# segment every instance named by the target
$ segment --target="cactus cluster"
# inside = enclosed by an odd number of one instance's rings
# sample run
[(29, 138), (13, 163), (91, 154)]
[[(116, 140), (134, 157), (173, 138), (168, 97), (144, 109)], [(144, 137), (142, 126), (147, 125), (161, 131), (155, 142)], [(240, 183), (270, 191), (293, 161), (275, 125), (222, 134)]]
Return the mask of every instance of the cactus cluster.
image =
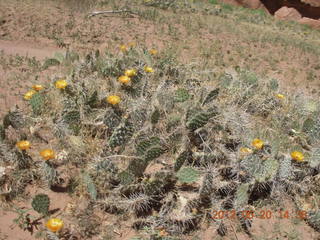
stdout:
[[(240, 224), (249, 234), (251, 221), (240, 216), (240, 212), (255, 205), (261, 199), (280, 199), (276, 195), (283, 192), (293, 197), (298, 194), (306, 196), (314, 194), (310, 182), (316, 184), (316, 176), (320, 171), (320, 157), (317, 138), (310, 139), (318, 133), (318, 121), (314, 116), (313, 108), (309, 107), (309, 114), (296, 117), (297, 127), (295, 132), (287, 128), (294, 125), (285, 123), (297, 115), (293, 114), (289, 118), (279, 117), (283, 105), (271, 99), (270, 85), (264, 85), (255, 74), (240, 70), (232, 74), (223, 74), (217, 80), (215, 89), (200, 73), (196, 76), (188, 66), (169, 66), (175, 61), (165, 58), (153, 58), (142, 49), (131, 49), (118, 55), (89, 54), (85, 60), (74, 61), (72, 74), (68, 78), (69, 89), (48, 89), (48, 93), (36, 93), (30, 101), (33, 111), (28, 117), (29, 122), (25, 123), (20, 110), (13, 111), (6, 115), (0, 131), (0, 163), (13, 163), (17, 176), (30, 173), (23, 182), (38, 179), (53, 191), (72, 188), (73, 193), (88, 199), (88, 211), (100, 208), (102, 213), (125, 215), (132, 212), (136, 218), (135, 227), (148, 226), (152, 229), (161, 228), (172, 234), (188, 233), (198, 228), (201, 221), (209, 216), (208, 209), (219, 207), (219, 210), (235, 209)], [(52, 143), (59, 153), (56, 158), (38, 163), (28, 151), (17, 151), (5, 136), (13, 127), (21, 139), (35, 139), (22, 131), (22, 127), (29, 129), (34, 124), (45, 127), (57, 139)], [(32, 207), (41, 214), (48, 214), (49, 200), (43, 194), (33, 198)], [(298, 162), (290, 156), (288, 146), (292, 142), (292, 148), (306, 149), (305, 160)], [(130, 84), (125, 85), (117, 80), (127, 69), (138, 69)], [(224, 221), (217, 221), (217, 232), (222, 236), (227, 235), (228, 229)], [(46, 94), (45, 103), (56, 100), (56, 104), (49, 105), (53, 110), (43, 112), (44, 104), (42, 94)], [(116, 96), (118, 101), (112, 103), (99, 99), (101, 95)], [(273, 122), (265, 130), (266, 123), (259, 121), (262, 113)], [(318, 216), (314, 215), (309, 221), (316, 229), (319, 224)], [(276, 126), (281, 138), (276, 139), (271, 128)], [(144, 72), (144, 66), (152, 66), (154, 72)], [(258, 137), (265, 140), (256, 145), (251, 142)], [(65, 172), (65, 168), (70, 169), (71, 181)], [(61, 188), (64, 182), (69, 186)], [(93, 78), (98, 83), (91, 83)], [(15, 181), (4, 179), (10, 183)], [(257, 89), (261, 90), (258, 97)]]

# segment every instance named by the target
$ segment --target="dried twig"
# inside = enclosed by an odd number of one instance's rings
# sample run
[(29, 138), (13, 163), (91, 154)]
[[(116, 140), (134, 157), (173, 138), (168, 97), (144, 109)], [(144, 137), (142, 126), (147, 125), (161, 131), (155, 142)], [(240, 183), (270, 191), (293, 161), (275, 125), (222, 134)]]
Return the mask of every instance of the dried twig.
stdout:
[(126, 13), (128, 13), (132, 15), (137, 15), (137, 13), (135, 13), (130, 10), (111, 10), (107, 11), (95, 11), (89, 14), (88, 17), (89, 18), (97, 15), (108, 14)]

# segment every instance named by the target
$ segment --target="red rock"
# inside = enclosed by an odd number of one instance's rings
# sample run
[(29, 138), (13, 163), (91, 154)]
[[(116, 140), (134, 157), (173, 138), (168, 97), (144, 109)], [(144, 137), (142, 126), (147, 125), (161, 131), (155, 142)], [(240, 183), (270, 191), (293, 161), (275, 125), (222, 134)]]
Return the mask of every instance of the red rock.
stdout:
[(299, 23), (308, 25), (314, 28), (319, 29), (320, 29), (320, 19), (318, 20), (313, 19), (304, 17), (299, 20), (298, 21)]
[(260, 0), (240, 0), (241, 4), (245, 6), (246, 7), (254, 9), (257, 9), (263, 6), (263, 5)]
[(283, 7), (276, 11), (274, 15), (277, 19), (284, 20), (296, 20), (296, 21), (301, 19), (302, 17), (300, 13), (295, 9), (293, 8)]
[(318, 0), (301, 0), (301, 1), (310, 5), (314, 7), (320, 7), (320, 1)]

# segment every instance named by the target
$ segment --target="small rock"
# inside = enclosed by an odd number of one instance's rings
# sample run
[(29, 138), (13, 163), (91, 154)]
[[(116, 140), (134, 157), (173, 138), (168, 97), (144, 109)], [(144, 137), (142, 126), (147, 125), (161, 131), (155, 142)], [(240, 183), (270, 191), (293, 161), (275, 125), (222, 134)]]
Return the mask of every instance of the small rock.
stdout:
[(304, 17), (299, 20), (298, 21), (299, 23), (308, 25), (314, 28), (319, 29), (320, 29), (320, 20), (311, 19), (311, 18)]
[(274, 16), (278, 19), (283, 20), (297, 20), (297, 21), (301, 19), (302, 17), (300, 13), (295, 9), (293, 8), (283, 7), (276, 11)]
[(300, 0), (303, 2), (312, 6), (313, 7), (320, 7), (320, 1), (318, 0)]
[(244, 5), (244, 6), (249, 8), (256, 9), (260, 8), (262, 5), (261, 1), (259, 0), (242, 0), (242, 5)]

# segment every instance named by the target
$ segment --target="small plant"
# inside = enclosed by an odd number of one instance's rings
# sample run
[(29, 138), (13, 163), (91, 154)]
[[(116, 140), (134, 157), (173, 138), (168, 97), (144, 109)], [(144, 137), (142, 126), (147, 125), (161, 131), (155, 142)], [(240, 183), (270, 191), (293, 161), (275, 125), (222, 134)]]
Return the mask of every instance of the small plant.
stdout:
[(13, 207), (15, 208), (15, 213), (19, 214), (17, 215), (19, 216), (12, 221), (20, 227), (20, 229), (30, 231), (28, 232), (33, 233), (35, 227), (40, 224), (35, 217), (29, 214), (30, 209), (27, 209)]
[(43, 194), (37, 194), (33, 199), (31, 204), (34, 210), (43, 215), (48, 215), (49, 208), (50, 204), (50, 200), (48, 196), (49, 195)]

